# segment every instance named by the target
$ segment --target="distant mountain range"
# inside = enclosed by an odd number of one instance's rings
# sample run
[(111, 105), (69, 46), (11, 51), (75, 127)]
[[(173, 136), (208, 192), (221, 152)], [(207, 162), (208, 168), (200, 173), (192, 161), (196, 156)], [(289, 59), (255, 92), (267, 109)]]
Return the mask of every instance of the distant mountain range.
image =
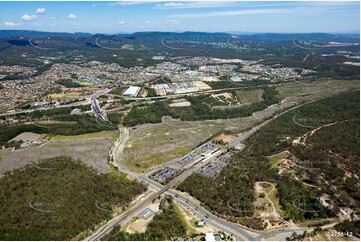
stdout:
[[(359, 34), (355, 33), (346, 33), (342, 34), (336, 33), (332, 34), (326, 33), (247, 33), (243, 32), (223, 33), (192, 32), (184, 32), (180, 33), (172, 32), (137, 32), (130, 34), (114, 34), (109, 36), (115, 36), (124, 37), (130, 39), (134, 38), (147, 39), (172, 38), (193, 39), (209, 41), (220, 39), (226, 39), (235, 35), (240, 38), (245, 37), (243, 38), (257, 40), (279, 41), (290, 40), (296, 38), (300, 40), (315, 40), (332, 41), (344, 41), (352, 39), (355, 40), (359, 39)], [(0, 38), (19, 37), (73, 37), (89, 38), (101, 35), (110, 35), (108, 34), (94, 34), (78, 32), (74, 33), (58, 32), (47, 32), (28, 30), (0, 30)]]

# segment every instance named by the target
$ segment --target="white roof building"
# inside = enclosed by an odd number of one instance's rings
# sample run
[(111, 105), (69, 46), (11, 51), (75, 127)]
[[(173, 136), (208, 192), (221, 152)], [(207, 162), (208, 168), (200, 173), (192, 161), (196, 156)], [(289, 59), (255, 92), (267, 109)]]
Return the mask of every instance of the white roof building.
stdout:
[(207, 233), (206, 232), (205, 241), (212, 241), (212, 242), (216, 241), (213, 233)]
[(137, 96), (140, 90), (140, 87), (136, 86), (130, 86), (123, 94), (123, 96)]

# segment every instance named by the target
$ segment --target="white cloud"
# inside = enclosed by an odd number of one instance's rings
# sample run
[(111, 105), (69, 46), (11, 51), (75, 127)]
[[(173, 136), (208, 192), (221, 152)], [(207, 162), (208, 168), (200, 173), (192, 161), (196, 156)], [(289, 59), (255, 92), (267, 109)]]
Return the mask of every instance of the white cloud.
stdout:
[(6, 22), (2, 25), (9, 27), (13, 27), (20, 26), (20, 24), (18, 23), (10, 22)]
[(116, 24), (121, 25), (125, 24), (125, 21), (120, 21)]
[(148, 21), (143, 22), (146, 24), (152, 24), (154, 22)]
[(181, 24), (181, 21), (179, 20), (169, 19), (171, 20), (168, 20), (164, 23), (168, 24), (173, 25)]
[(46, 19), (49, 20), (54, 20), (58, 18), (60, 16), (47, 16)]
[(37, 16), (35, 15), (28, 15), (26, 14), (22, 16), (21, 19), (25, 21), (31, 21), (37, 19)]
[(280, 14), (293, 13), (298, 10), (295, 8), (293, 9), (252, 9), (246, 10), (226, 11), (222, 11), (210, 12), (200, 13), (180, 14), (173, 15), (170, 17), (179, 18), (192, 18), (213, 17), (220, 17), (229, 16), (248, 15), (252, 15), (273, 14)]
[(37, 8), (36, 12), (37, 14), (41, 14), (46, 12), (46, 9), (44, 8)]
[(177, 9), (196, 8), (212, 8), (221, 7), (232, 6), (236, 3), (234, 2), (229, 1), (217, 2), (207, 2), (199, 1), (197, 2), (169, 2), (156, 4), (156, 8), (161, 9)]
[(76, 15), (72, 14), (71, 14), (67, 17), (70, 19), (76, 19), (77, 18)]

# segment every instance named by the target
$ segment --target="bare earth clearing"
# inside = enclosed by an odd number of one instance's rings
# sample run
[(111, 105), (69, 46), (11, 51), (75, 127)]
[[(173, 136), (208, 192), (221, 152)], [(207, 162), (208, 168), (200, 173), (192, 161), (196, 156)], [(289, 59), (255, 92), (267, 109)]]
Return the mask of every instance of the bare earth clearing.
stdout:
[(321, 81), (306, 83), (297, 83), (289, 85), (278, 87), (275, 89), (279, 92), (279, 96), (286, 99), (287, 101), (306, 102), (315, 99), (324, 98), (343, 92), (353, 89), (360, 89), (360, 82), (357, 80), (331, 80), (329, 81)]
[(21, 141), (19, 140), (26, 141), (35, 141), (39, 140), (42, 136), (42, 135), (29, 132), (26, 132), (22, 133), (13, 138), (12, 141)]
[(114, 142), (110, 139), (86, 139), (84, 140), (54, 141), (50, 141), (38, 147), (12, 151), (12, 149), (6, 149), (1, 151), (0, 170), (0, 174), (4, 174), (4, 172), (19, 168), (41, 159), (59, 156), (69, 156), (75, 159), (79, 159), (86, 164), (93, 167), (98, 171), (104, 173), (111, 172), (111, 168), (108, 166), (107, 161), (108, 154)]
[(125, 147), (123, 155), (124, 155), (124, 165), (129, 169), (140, 172), (145, 171), (152, 167), (180, 157), (202, 143), (209, 138), (218, 133), (224, 128), (224, 124), (214, 121), (193, 122), (173, 121), (167, 122), (160, 124), (150, 124), (142, 125), (130, 132), (130, 138)]

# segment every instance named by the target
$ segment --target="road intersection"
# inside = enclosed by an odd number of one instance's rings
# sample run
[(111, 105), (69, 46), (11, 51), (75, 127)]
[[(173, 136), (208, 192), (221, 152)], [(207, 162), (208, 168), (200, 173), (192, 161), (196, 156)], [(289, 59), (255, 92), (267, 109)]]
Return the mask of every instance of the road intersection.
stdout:
[(186, 179), (190, 175), (205, 165), (211, 160), (219, 156), (228, 149), (235, 147), (247, 139), (265, 125), (282, 115), (290, 111), (318, 100), (311, 101), (296, 105), (286, 110), (275, 115), (271, 118), (266, 120), (240, 135), (228, 143), (225, 147), (211, 153), (211, 155), (206, 157), (198, 156), (199, 161), (194, 163), (192, 167), (182, 173), (164, 186), (152, 180), (146, 175), (139, 174), (131, 171), (121, 165), (121, 160), (120, 155), (129, 137), (129, 132), (127, 128), (119, 127), (119, 138), (116, 142), (112, 153), (113, 157), (113, 163), (117, 166), (118, 170), (127, 174), (131, 177), (147, 185), (150, 190), (154, 191), (154, 194), (147, 199), (139, 203), (124, 213), (114, 218), (96, 231), (85, 240), (100, 240), (103, 236), (111, 231), (115, 225), (124, 225), (137, 215), (156, 198), (163, 194), (174, 196), (176, 202), (190, 211), (199, 219), (204, 221), (209, 225), (218, 230), (234, 236), (237, 241), (256, 240), (268, 239), (273, 240), (285, 240), (293, 233), (301, 234), (305, 231), (311, 231), (315, 228), (311, 227), (300, 228), (302, 227), (268, 231), (259, 231), (234, 223), (225, 220), (209, 212), (206, 208), (202, 207), (198, 201), (192, 197), (179, 192), (173, 188), (179, 183)]
[[(148, 188), (154, 192), (154, 193), (131, 208), (124, 213), (119, 215), (111, 220), (92, 234), (85, 240), (99, 240), (113, 229), (115, 225), (125, 226), (133, 217), (138, 215), (141, 211), (152, 203), (156, 199), (163, 194), (173, 196), (176, 203), (184, 207), (194, 214), (199, 219), (204, 221), (210, 226), (219, 231), (223, 231), (228, 234), (232, 235), (237, 241), (260, 240), (263, 238), (280, 238), (284, 239), (290, 236), (293, 232), (300, 233), (313, 230), (313, 228), (295, 228), (284, 230), (266, 232), (258, 231), (225, 220), (209, 212), (206, 208), (202, 207), (198, 201), (189, 195), (182, 193), (174, 189), (175, 186), (184, 180), (193, 173), (226, 151), (225, 148), (218, 149), (206, 157), (199, 156), (197, 162), (190, 168), (186, 170), (167, 184), (164, 186), (144, 175), (133, 172), (120, 165), (120, 156), (127, 140), (129, 137), (129, 132), (127, 128), (119, 127), (120, 133), (119, 139), (116, 142), (113, 151), (113, 162), (118, 168), (118, 170), (127, 174), (133, 178), (147, 185)], [(229, 148), (233, 147), (246, 139), (264, 125), (273, 119), (270, 119), (256, 126), (252, 129), (237, 138), (231, 142)]]

